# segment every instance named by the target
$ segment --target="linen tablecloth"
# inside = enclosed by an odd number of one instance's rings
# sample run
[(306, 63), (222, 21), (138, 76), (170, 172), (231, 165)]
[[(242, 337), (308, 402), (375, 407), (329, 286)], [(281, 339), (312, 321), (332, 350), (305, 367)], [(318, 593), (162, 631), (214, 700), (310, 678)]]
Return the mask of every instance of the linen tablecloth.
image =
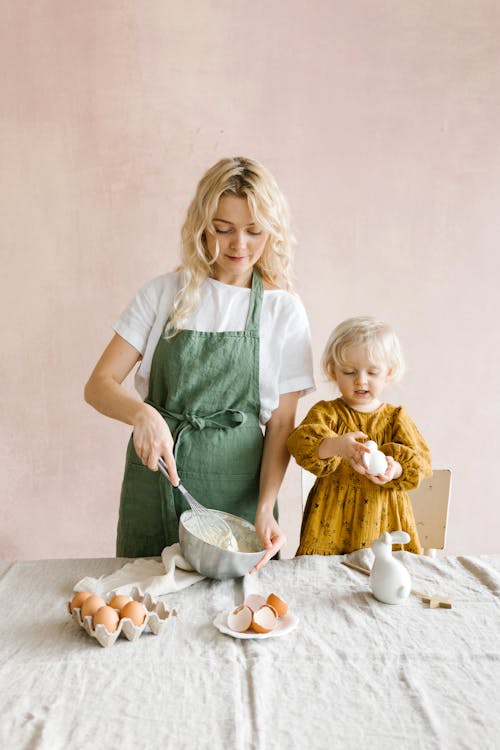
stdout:
[[(134, 643), (120, 637), (112, 647), (104, 649), (72, 620), (65, 610), (75, 582), (83, 577), (109, 574), (125, 561), (113, 559), (37, 561), (4, 563), (0, 568), (0, 746), (9, 750), (49, 750), (89, 748), (96, 750), (141, 750), (146, 747), (241, 750), (351, 748), (482, 748), (500, 748), (500, 556), (426, 558), (397, 553), (411, 573), (414, 589), (456, 597), (453, 609), (430, 609), (413, 595), (402, 605), (385, 605), (372, 598), (368, 578), (342, 565), (342, 557), (308, 557), (271, 562), (254, 577), (220, 582), (207, 579), (161, 599), (179, 612), (160, 637), (146, 632)], [(301, 620), (297, 629), (282, 637), (263, 640), (239, 640), (220, 633), (212, 624), (217, 613), (240, 603), (248, 590), (279, 594)]]

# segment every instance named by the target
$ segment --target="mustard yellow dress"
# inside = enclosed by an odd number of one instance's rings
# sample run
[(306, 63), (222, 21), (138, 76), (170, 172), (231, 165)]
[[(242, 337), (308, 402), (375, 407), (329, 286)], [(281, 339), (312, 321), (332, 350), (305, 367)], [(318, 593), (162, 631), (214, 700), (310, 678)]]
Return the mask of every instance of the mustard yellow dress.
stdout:
[[(385, 403), (372, 412), (364, 413), (351, 408), (340, 398), (333, 401), (321, 401), (312, 408), (302, 422), (291, 434), (288, 440), (288, 448), (300, 466), (316, 475), (317, 479), (309, 494), (302, 522), (300, 542), (296, 555), (337, 555), (368, 547), (385, 531), (406, 530), (412, 539), (403, 549), (420, 554), (421, 549), (412, 508), (407, 491), (418, 486), (421, 480), (432, 473), (430, 452), (422, 436), (404, 408)], [(318, 446), (327, 437), (337, 436), (360, 430), (377, 443), (379, 449), (399, 462), (402, 468), (402, 476), (382, 486), (373, 484), (369, 479), (355, 471), (347, 460), (337, 456), (326, 459), (318, 458)]]

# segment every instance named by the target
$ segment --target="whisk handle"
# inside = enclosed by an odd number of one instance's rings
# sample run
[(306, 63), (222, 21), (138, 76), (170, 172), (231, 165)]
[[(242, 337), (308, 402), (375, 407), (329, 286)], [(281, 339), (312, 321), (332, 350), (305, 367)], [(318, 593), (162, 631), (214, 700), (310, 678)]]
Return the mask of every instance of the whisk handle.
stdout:
[(186, 491), (179, 479), (179, 485), (173, 485), (170, 479), (166, 465), (164, 459), (160, 456), (158, 459), (158, 466), (160, 471), (168, 480), (172, 485), (178, 489), (184, 494)]

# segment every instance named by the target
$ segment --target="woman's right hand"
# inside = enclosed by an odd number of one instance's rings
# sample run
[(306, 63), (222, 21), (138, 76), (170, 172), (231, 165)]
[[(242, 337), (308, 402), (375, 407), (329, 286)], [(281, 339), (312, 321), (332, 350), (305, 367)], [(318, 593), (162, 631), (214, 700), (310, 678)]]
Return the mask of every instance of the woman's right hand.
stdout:
[(156, 409), (140, 400), (123, 387), (123, 382), (141, 358), (140, 352), (119, 335), (115, 334), (98, 361), (85, 387), (85, 400), (103, 414), (133, 426), (133, 442), (137, 454), (145, 466), (154, 471), (158, 470), (158, 459), (161, 455), (166, 464), (170, 480), (175, 487), (180, 483), (173, 454), (173, 439), (167, 423)]
[(139, 409), (133, 423), (133, 441), (136, 452), (143, 464), (153, 471), (158, 471), (158, 458), (161, 456), (165, 462), (171, 483), (176, 486), (180, 483), (173, 453), (173, 438), (167, 423), (157, 410), (148, 404), (143, 403)]

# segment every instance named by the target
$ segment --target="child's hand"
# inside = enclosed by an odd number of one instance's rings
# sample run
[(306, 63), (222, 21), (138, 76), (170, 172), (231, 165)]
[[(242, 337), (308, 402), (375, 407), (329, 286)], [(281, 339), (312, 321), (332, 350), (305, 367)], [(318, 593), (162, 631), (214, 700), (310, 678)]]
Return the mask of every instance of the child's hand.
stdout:
[(362, 443), (357, 441), (368, 438), (363, 432), (352, 432), (339, 436), (327, 438), (320, 445), (318, 451), (319, 458), (329, 458), (335, 456), (339, 456), (349, 461), (352, 467), (360, 473), (366, 474), (366, 468), (363, 462), (363, 455), (371, 451)]
[(386, 456), (387, 464), (387, 469), (384, 474), (372, 475), (366, 473), (366, 477), (373, 483), (377, 485), (383, 485), (396, 478), (396, 479), (400, 477), (402, 473), (402, 466), (390, 456)]

